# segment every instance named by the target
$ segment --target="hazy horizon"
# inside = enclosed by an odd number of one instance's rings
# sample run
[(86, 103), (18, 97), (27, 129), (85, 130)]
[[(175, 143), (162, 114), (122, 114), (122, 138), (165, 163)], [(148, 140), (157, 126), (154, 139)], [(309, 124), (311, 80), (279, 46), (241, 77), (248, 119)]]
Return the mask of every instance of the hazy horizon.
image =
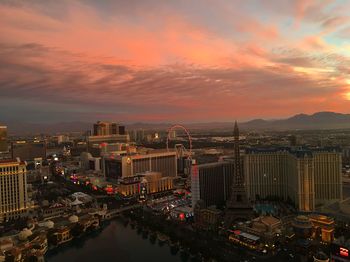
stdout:
[[(116, 122), (127, 125), (142, 124), (148, 124), (152, 125), (163, 124), (172, 124), (176, 123), (187, 124), (199, 124), (222, 123), (233, 123), (236, 121), (240, 123), (251, 122), (249, 121), (259, 120), (272, 121), (285, 120), (298, 115), (306, 115), (311, 116), (315, 114), (322, 113), (331, 113), (347, 115), (348, 113), (337, 112), (329, 111), (318, 111), (320, 112), (315, 112), (308, 114), (302, 113), (298, 113), (291, 115), (283, 117), (277, 118), (278, 117), (272, 118), (268, 118), (260, 117), (262, 118), (241, 119), (221, 120), (195, 121), (180, 122), (172, 121), (120, 121), (117, 119), (96, 119), (88, 121), (77, 120), (57, 121), (54, 120), (52, 121), (37, 122), (31, 121), (20, 121), (23, 123), (30, 124), (49, 125), (63, 123), (86, 123), (91, 124), (99, 121)], [(16, 120), (9, 120), (3, 121), (5, 120), (0, 119), (0, 125), (6, 125), (6, 123), (11, 123), (19, 122)]]

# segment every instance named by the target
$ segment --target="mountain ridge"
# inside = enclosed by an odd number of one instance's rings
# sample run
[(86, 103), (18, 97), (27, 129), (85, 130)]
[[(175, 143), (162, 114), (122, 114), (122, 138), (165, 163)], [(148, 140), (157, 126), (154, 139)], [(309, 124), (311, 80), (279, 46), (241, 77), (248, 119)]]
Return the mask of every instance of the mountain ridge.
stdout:
[[(309, 114), (300, 113), (285, 119), (277, 119), (271, 120), (259, 119), (255, 119), (248, 121), (239, 123), (241, 129), (246, 130), (274, 130), (278, 131), (287, 130), (294, 130), (298, 129), (302, 130), (321, 129), (350, 129), (350, 114), (346, 114), (327, 111), (321, 111), (309, 115)], [(47, 124), (42, 124), (19, 122), (12, 121), (5, 123), (0, 121), (4, 125), (8, 126), (8, 130), (9, 134), (21, 135), (45, 133), (50, 134), (70, 132), (79, 132), (91, 130), (93, 123), (79, 121), (67, 122), (62, 122)], [(233, 128), (233, 122), (214, 122), (194, 123), (184, 124), (189, 129), (206, 129), (210, 130), (219, 129), (229, 129)], [(138, 129), (155, 130), (166, 130), (174, 124), (165, 122), (161, 123), (134, 122), (136, 123), (126, 124), (128, 130)]]

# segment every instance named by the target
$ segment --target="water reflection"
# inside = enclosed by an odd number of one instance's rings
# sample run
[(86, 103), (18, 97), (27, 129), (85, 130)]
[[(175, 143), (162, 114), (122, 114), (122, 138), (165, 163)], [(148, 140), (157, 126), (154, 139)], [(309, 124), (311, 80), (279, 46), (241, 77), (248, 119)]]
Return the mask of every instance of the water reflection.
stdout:
[(46, 257), (46, 261), (51, 262), (76, 262), (111, 261), (136, 262), (143, 261), (158, 261), (177, 262), (184, 261), (178, 252), (171, 251), (171, 248), (164, 242), (160, 243), (157, 239), (157, 235), (141, 228), (132, 227), (131, 223), (127, 223), (120, 221), (113, 221), (100, 232), (94, 232), (87, 237), (75, 240), (65, 246), (49, 252)]

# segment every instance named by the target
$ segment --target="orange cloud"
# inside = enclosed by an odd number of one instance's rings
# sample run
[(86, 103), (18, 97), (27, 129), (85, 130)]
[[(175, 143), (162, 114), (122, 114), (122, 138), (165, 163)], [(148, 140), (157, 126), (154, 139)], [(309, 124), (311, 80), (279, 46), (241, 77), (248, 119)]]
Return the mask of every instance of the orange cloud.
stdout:
[[(339, 77), (347, 74), (349, 59), (344, 55), (339, 55), (333, 45), (326, 43), (322, 34), (311, 32), (306, 36), (302, 31), (297, 39), (280, 29), (280, 25), (270, 20), (265, 22), (250, 13), (242, 13), (227, 8), (226, 3), (215, 13), (212, 9), (209, 14), (223, 16), (220, 26), (214, 20), (208, 22), (195, 16), (189, 17), (180, 11), (166, 12), (160, 8), (159, 16), (141, 7), (132, 18), (120, 15), (103, 15), (92, 6), (78, 2), (70, 2), (63, 17), (54, 17), (36, 8), (0, 5), (0, 34), (5, 37), (0, 42), (0, 89), (3, 99), (18, 99), (28, 112), (45, 101), (53, 105), (44, 108), (53, 110), (62, 106), (66, 111), (70, 110), (79, 116), (114, 117), (138, 121), (199, 120), (245, 118), (272, 116), (286, 116), (302, 109), (305, 113), (329, 109), (348, 110), (350, 106), (344, 96), (344, 84)], [(297, 19), (304, 20), (310, 12), (311, 0), (296, 5)]]

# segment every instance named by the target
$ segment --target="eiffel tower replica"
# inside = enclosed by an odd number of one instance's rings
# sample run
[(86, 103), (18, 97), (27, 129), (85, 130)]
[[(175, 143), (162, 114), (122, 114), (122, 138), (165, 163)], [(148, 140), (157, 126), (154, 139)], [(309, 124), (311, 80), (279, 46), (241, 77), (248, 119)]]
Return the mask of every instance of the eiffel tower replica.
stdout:
[(237, 122), (236, 120), (234, 127), (234, 168), (233, 183), (231, 187), (231, 193), (230, 198), (226, 201), (225, 222), (225, 226), (230, 227), (234, 221), (241, 220), (245, 220), (249, 219), (253, 217), (253, 210), (248, 200), (245, 187), (244, 178), (243, 168), (240, 155), (239, 136), (239, 131)]

